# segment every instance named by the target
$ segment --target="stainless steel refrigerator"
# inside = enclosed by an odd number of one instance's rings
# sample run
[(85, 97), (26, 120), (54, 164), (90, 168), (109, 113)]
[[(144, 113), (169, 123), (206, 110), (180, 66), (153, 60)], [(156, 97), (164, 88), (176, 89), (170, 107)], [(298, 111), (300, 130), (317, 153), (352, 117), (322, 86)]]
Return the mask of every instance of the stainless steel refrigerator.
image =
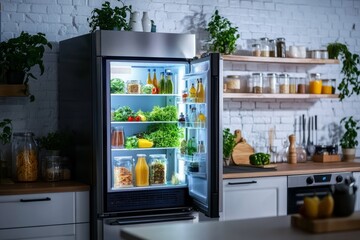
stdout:
[[(120, 31), (105, 31), (101, 30), (60, 42), (59, 65), (59, 129), (74, 132), (74, 143), (71, 157), (74, 161), (74, 179), (90, 184), (91, 188), (91, 230), (92, 239), (107, 239), (118, 236), (122, 225), (151, 223), (171, 221), (194, 221), (195, 212), (200, 212), (210, 218), (218, 218), (220, 206), (220, 188), (222, 148), (222, 130), (221, 126), (222, 92), (221, 62), (219, 54), (211, 54), (198, 60), (195, 56), (195, 35), (191, 34), (128, 32)], [(137, 167), (139, 156), (145, 156), (148, 172), (150, 182), (140, 186), (140, 178), (144, 174)], [(164, 159), (160, 174), (163, 180), (154, 181), (155, 168), (153, 164), (157, 159), (153, 156), (161, 155)], [(120, 129), (122, 140), (115, 142), (115, 129)], [(172, 85), (160, 85), (163, 74), (166, 82), (169, 78)], [(156, 76), (158, 84), (149, 85), (148, 79), (149, 73), (151, 81)], [(120, 80), (120, 85), (113, 84)]]

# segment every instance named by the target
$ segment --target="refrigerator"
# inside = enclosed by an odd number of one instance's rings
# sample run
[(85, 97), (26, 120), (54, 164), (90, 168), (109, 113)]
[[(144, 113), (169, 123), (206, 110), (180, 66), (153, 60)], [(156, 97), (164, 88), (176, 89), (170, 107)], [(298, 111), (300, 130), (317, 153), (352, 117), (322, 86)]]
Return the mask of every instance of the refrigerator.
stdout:
[[(121, 226), (132, 224), (152, 224), (177, 221), (198, 221), (197, 213), (201, 213), (208, 218), (219, 218), (221, 199), (220, 195), (222, 168), (222, 136), (221, 120), (222, 94), (221, 60), (219, 54), (213, 53), (201, 58), (195, 57), (195, 35), (190, 34), (132, 32), (100, 30), (59, 42), (58, 94), (59, 102), (59, 130), (72, 131), (74, 138), (70, 156), (74, 161), (73, 171), (74, 179), (91, 185), (90, 198), (91, 233), (92, 239), (109, 239), (119, 236)], [(158, 83), (153, 82), (155, 74)]]

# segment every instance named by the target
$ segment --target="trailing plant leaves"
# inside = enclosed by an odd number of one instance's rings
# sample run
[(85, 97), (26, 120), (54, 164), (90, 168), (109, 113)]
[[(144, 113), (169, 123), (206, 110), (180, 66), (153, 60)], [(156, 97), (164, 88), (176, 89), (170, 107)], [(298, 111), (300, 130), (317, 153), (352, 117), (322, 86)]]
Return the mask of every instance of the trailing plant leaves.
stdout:
[(3, 119), (0, 123), (0, 129), (2, 129), (2, 132), (0, 132), (0, 140), (3, 145), (10, 143), (12, 135), (12, 120), (8, 119)]
[(342, 148), (354, 148), (358, 145), (357, 136), (357, 130), (359, 130), (360, 129), (360, 125), (358, 125), (359, 121), (354, 120), (352, 116), (350, 117), (343, 117), (345, 118), (341, 119), (340, 124), (344, 123), (345, 130), (346, 130), (344, 134), (340, 140), (340, 144)]

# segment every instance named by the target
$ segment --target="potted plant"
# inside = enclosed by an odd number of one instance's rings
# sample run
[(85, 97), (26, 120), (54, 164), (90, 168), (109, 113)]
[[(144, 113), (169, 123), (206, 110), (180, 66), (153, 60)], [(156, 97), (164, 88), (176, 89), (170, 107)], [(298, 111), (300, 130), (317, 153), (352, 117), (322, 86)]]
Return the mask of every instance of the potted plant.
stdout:
[[(30, 71), (33, 66), (37, 65), (40, 69), (40, 77), (44, 72), (43, 55), (45, 51), (45, 46), (52, 48), (51, 42), (50, 44), (43, 33), (38, 33), (34, 35), (29, 35), (31, 34), (25, 32), (21, 32), (20, 37), (12, 38), (7, 41), (0, 42), (0, 82), (11, 84), (25, 84), (26, 86), (30, 78), (37, 79)], [(30, 101), (34, 101), (34, 96), (30, 94)]]
[(3, 119), (0, 123), (0, 130), (1, 128), (0, 136), (0, 140), (3, 145), (4, 145), (11, 142), (12, 132), (12, 120), (8, 119)]
[(345, 75), (343, 77), (338, 87), (339, 92), (340, 90), (339, 96), (341, 102), (345, 97), (349, 97), (356, 92), (357, 96), (360, 92), (360, 81), (358, 80), (360, 73), (360, 71), (357, 66), (360, 62), (359, 54), (354, 54), (350, 52), (345, 44), (336, 42), (328, 44), (327, 49), (330, 59), (336, 59), (340, 57), (340, 59), (342, 62), (342, 68), (341, 73)]
[(357, 132), (360, 128), (359, 121), (354, 120), (352, 116), (348, 117), (344, 117), (340, 122), (341, 125), (343, 122), (346, 131), (345, 132), (340, 140), (340, 145), (342, 148), (343, 157), (343, 161), (353, 161), (355, 158), (356, 148), (358, 144), (357, 137)]
[(47, 152), (47, 154), (54, 155), (58, 155), (58, 156), (64, 152), (68, 147), (71, 143), (71, 141), (72, 137), (70, 133), (61, 131), (56, 131), (54, 132), (49, 132), (47, 135), (40, 137), (37, 139), (40, 149), (48, 151)]
[(93, 32), (98, 29), (103, 30), (121, 30), (130, 31), (131, 29), (130, 25), (127, 21), (127, 13), (132, 14), (132, 5), (126, 6), (121, 0), (116, 0), (122, 3), (123, 7), (114, 7), (113, 9), (108, 1), (103, 2), (101, 9), (96, 8), (91, 12), (92, 16), (89, 18), (87, 20), (91, 29), (90, 32)]
[(217, 52), (225, 54), (232, 54), (236, 49), (236, 42), (240, 35), (238, 32), (238, 27), (233, 27), (231, 22), (226, 18), (220, 16), (217, 9), (214, 14), (213, 14), (206, 30), (210, 35), (209, 46), (211, 51)]
[(224, 130), (223, 128), (223, 155), (224, 165), (227, 166), (230, 164), (231, 156), (231, 155), (236, 144), (235, 137), (235, 135), (231, 133), (229, 128), (225, 128)]

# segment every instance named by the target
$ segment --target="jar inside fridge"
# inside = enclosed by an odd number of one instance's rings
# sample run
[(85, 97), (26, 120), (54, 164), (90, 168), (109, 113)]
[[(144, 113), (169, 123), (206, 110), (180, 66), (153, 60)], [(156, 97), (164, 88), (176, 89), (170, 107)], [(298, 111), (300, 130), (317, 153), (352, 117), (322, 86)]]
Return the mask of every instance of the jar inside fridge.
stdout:
[(149, 165), (150, 175), (149, 173), (150, 179), (150, 185), (152, 185), (165, 184), (166, 182), (167, 174), (167, 166), (166, 168), (167, 162), (166, 155), (164, 154), (151, 154), (153, 155), (149, 155), (150, 159), (150, 163)]
[(132, 156), (116, 156), (118, 157), (114, 157), (113, 164), (113, 188), (132, 187), (133, 185), (133, 161)]
[(140, 84), (138, 80), (130, 80), (129, 82), (128, 80), (127, 87), (127, 93), (130, 94), (140, 94), (141, 85)]

